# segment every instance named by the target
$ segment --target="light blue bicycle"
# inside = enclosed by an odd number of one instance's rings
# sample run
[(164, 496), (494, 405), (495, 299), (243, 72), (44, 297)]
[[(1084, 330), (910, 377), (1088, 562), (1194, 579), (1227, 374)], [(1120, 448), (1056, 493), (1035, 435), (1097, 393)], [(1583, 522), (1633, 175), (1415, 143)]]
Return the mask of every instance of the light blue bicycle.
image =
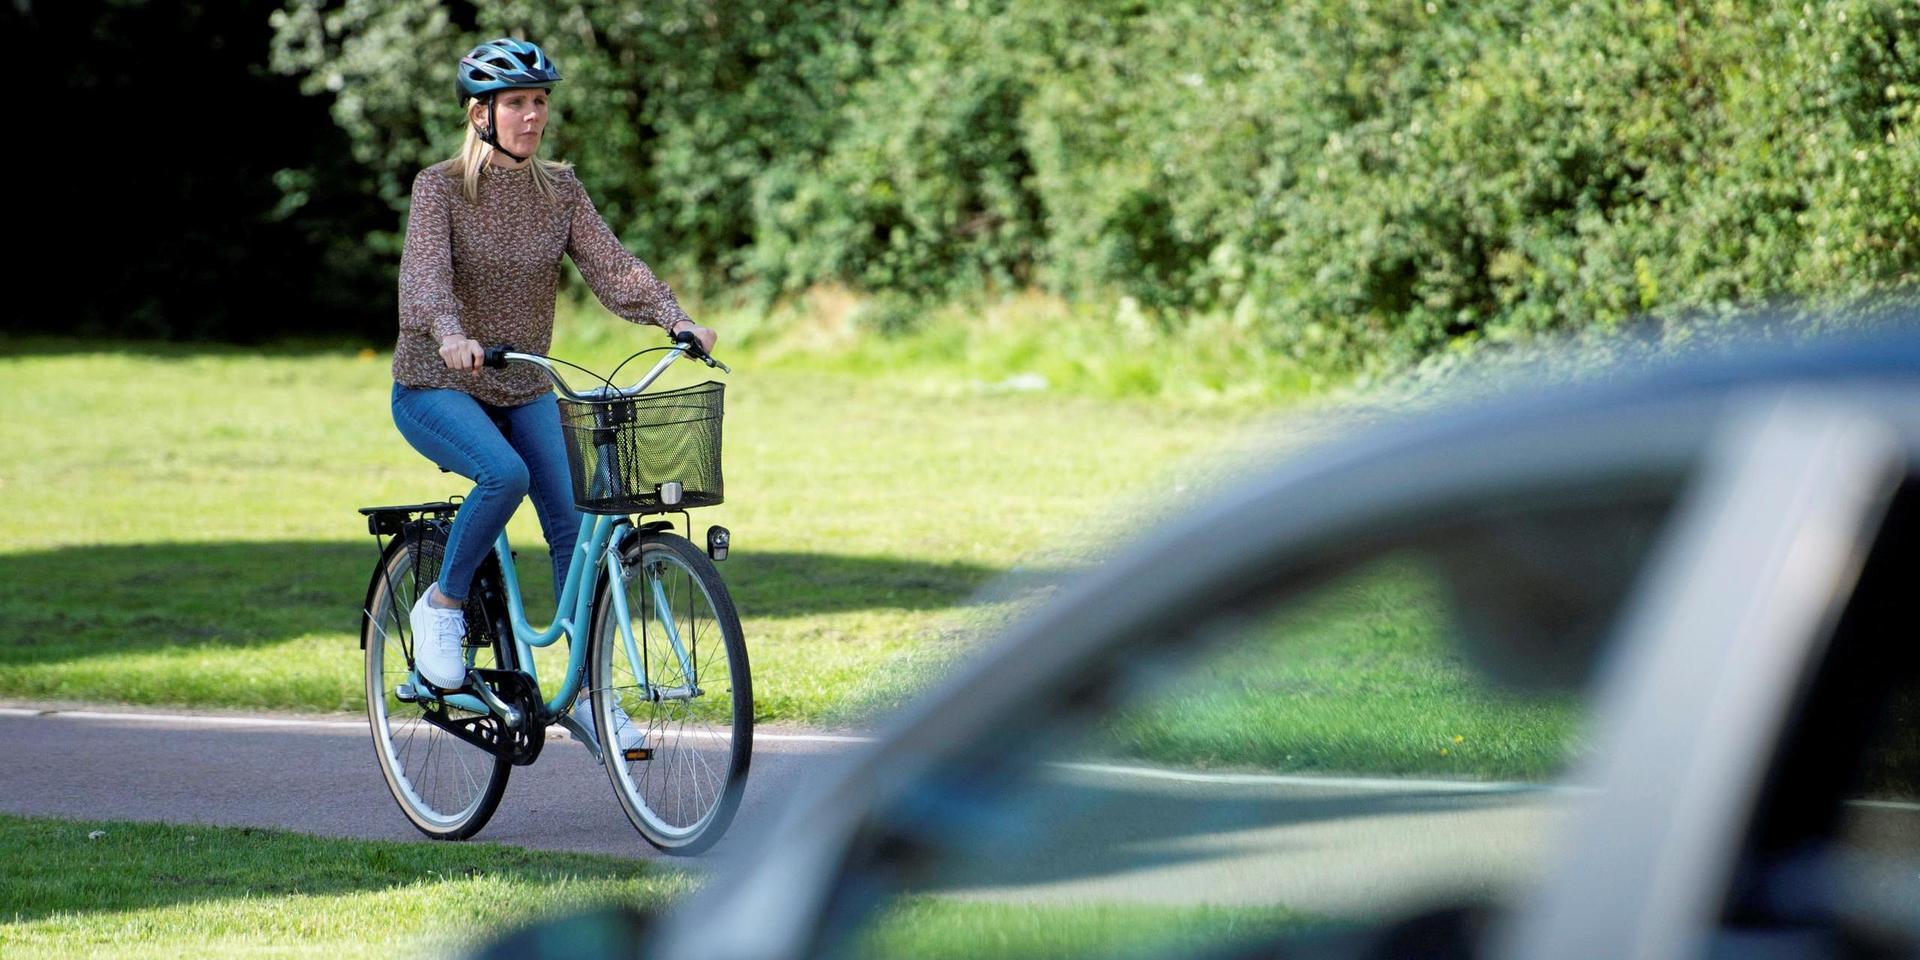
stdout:
[[(419, 830), (436, 839), (465, 839), (480, 830), (496, 810), (512, 766), (535, 762), (551, 725), (565, 727), (601, 761), (631, 822), (651, 844), (672, 854), (695, 854), (717, 842), (738, 808), (752, 755), (753, 703), (748, 656), (737, 613), (713, 561), (726, 559), (730, 533), (719, 525), (708, 528), (704, 552), (660, 519), (636, 523), (635, 516), (677, 512), (721, 502), (720, 441), (724, 386), (714, 381), (678, 390), (644, 393), (670, 364), (684, 355), (726, 370), (684, 333), (644, 378), (624, 391), (607, 384), (581, 393), (568, 388), (551, 358), (496, 347), (487, 352), (487, 366), (528, 363), (544, 371), (558, 391), (577, 505), (584, 512), (576, 551), (549, 627), (535, 628), (527, 619), (510, 545), (504, 532), (477, 573), (466, 605), (468, 674), (458, 691), (432, 689), (414, 670), (408, 612), (421, 591), (437, 578), (456, 501), (361, 508), (382, 549), (362, 610), (368, 714), (379, 766), (402, 811)], [(568, 665), (551, 697), (544, 697), (531, 649), (568, 641)], [(592, 735), (568, 713), (583, 691), (591, 703)]]

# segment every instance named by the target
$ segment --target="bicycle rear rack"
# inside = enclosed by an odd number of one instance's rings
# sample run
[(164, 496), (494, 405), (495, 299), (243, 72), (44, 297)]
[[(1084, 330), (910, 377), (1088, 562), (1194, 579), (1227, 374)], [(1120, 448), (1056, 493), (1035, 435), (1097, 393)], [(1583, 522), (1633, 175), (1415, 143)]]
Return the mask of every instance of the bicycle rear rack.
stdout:
[(448, 500), (408, 505), (375, 506), (359, 508), (358, 512), (368, 518), (369, 533), (377, 537), (398, 535), (403, 532), (407, 523), (419, 518), (431, 518), (437, 520), (451, 520), (459, 509), (461, 498), (456, 495)]

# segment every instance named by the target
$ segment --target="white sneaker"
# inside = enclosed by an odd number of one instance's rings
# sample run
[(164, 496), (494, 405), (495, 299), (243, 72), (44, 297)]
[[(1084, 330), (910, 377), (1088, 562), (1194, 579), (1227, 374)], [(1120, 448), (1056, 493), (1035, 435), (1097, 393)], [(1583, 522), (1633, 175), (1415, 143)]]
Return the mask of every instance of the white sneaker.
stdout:
[[(634, 723), (621, 707), (616, 704), (611, 707), (618, 748), (623, 751), (645, 748), (646, 743), (645, 732)], [(597, 742), (597, 735), (591, 708), (590, 695), (584, 694), (576, 700), (571, 712), (572, 718), (587, 732), (591, 741)]]
[(444, 608), (429, 603), (427, 594), (422, 594), (409, 613), (414, 640), (415, 667), (422, 677), (435, 686), (445, 689), (456, 689), (464, 684), (467, 669), (463, 654), (463, 643), (466, 630), (462, 608)]

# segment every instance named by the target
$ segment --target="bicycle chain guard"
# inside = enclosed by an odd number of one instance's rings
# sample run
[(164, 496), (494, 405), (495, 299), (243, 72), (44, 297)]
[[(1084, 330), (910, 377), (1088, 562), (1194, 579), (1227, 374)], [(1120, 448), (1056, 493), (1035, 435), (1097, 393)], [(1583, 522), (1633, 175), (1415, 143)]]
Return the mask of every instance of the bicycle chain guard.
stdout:
[(423, 716), (426, 721), (465, 742), (507, 759), (514, 765), (529, 765), (537, 759), (545, 742), (545, 724), (539, 718), (543, 702), (536, 684), (527, 674), (516, 670), (474, 669), (468, 672), (478, 682), (486, 683), (501, 700), (520, 712), (523, 719), (519, 728), (508, 728), (501, 719), (491, 713), (458, 719), (449, 718), (444, 702), (430, 701), (423, 704)]

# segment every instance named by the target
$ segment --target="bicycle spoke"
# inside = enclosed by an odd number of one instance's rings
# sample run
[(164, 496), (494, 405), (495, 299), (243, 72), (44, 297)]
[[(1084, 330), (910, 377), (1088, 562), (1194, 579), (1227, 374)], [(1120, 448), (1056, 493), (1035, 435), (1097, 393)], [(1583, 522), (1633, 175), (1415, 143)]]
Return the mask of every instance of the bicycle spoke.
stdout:
[(468, 786), (477, 792), (480, 786), (474, 776), (464, 753), (455, 753), (454, 756), (459, 765), (461, 774), (465, 777)]

